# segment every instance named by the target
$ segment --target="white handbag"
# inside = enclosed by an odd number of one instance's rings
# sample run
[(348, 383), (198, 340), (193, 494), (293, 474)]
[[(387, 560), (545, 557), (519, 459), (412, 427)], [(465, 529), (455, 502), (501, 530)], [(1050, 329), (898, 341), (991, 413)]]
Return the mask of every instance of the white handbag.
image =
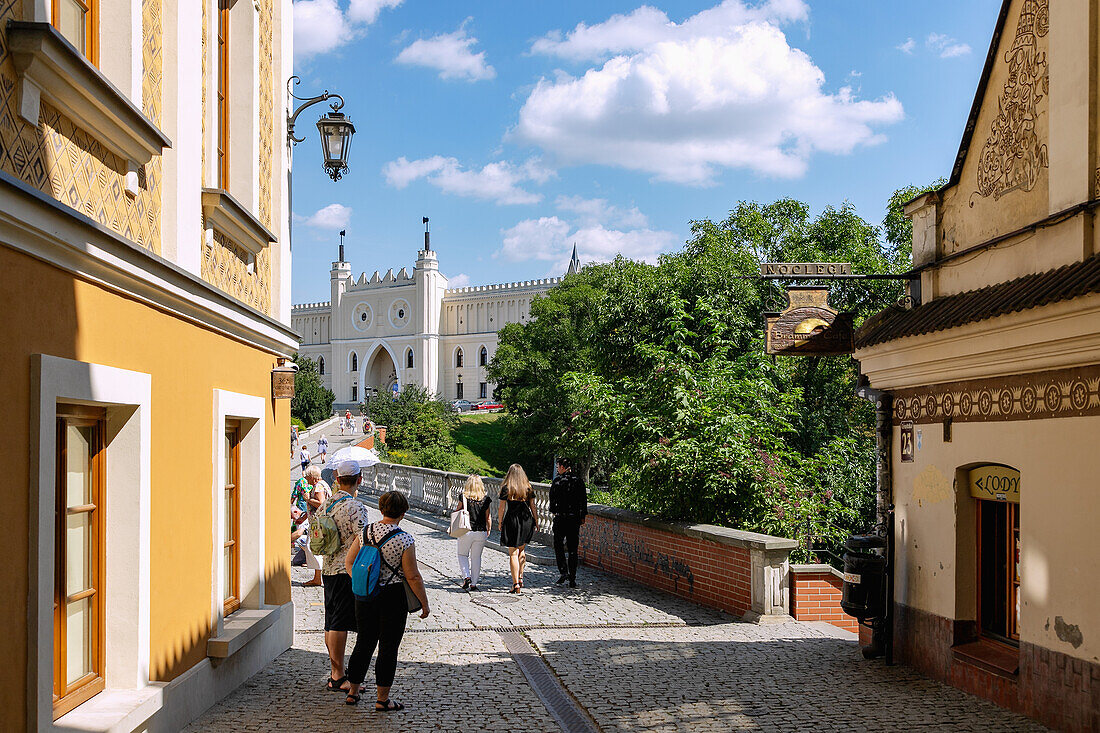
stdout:
[(462, 499), (462, 508), (452, 513), (450, 518), (449, 535), (455, 538), (460, 538), (471, 530), (471, 524), (466, 504), (465, 496), (463, 494)]

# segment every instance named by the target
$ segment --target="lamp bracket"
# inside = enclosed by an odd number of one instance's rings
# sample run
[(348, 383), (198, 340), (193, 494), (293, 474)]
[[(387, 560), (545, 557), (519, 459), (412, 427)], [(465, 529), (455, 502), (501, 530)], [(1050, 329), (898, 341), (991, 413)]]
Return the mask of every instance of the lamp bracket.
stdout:
[(294, 145), (305, 140), (305, 137), (295, 137), (294, 132), (295, 123), (300, 113), (313, 105), (330, 100), (329, 104), (334, 112), (338, 112), (344, 105), (344, 100), (342, 96), (325, 90), (322, 94), (308, 98), (297, 97), (291, 89), (302, 81), (299, 76), (295, 75), (288, 79), (287, 90), (289, 98), (303, 102), (287, 118), (287, 133), (290, 143)]

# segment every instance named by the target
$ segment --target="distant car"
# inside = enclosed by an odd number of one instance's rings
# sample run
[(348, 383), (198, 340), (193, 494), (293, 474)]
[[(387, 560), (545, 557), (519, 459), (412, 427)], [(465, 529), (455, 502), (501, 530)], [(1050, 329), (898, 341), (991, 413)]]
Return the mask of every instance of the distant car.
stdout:
[(479, 411), (499, 411), (504, 409), (504, 405), (502, 403), (489, 401), (480, 402), (472, 408)]
[(473, 403), (467, 400), (462, 399), (458, 400), (453, 400), (450, 404), (453, 412), (465, 412), (474, 409)]

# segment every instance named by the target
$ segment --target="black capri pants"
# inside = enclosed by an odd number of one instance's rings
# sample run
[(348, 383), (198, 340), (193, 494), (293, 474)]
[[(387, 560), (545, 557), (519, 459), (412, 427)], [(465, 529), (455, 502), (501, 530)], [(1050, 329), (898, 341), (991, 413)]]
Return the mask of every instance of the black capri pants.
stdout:
[(382, 588), (372, 600), (355, 599), (355, 611), (357, 634), (356, 642), (347, 665), (346, 674), (349, 682), (359, 685), (363, 683), (376, 646), (379, 654), (375, 663), (376, 686), (391, 687), (396, 673), (399, 646), (405, 630), (408, 616), (407, 604), (403, 583), (395, 582)]

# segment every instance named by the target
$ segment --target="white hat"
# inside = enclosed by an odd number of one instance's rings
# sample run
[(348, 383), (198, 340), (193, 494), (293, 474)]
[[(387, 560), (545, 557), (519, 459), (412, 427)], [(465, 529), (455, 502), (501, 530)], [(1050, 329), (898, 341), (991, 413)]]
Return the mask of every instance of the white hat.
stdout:
[(360, 475), (361, 471), (359, 463), (355, 461), (342, 461), (336, 467), (336, 475), (339, 477), (350, 477)]

